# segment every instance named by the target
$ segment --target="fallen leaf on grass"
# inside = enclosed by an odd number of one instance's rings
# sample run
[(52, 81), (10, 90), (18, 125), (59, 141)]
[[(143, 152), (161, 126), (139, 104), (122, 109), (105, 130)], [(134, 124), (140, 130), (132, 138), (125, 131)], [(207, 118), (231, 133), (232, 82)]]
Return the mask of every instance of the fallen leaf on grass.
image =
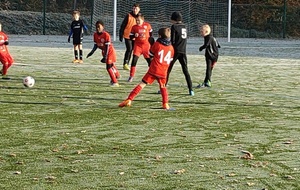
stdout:
[(19, 165), (24, 165), (24, 162), (23, 161), (19, 161), (15, 163)]
[(21, 174), (21, 171), (15, 171), (14, 174), (19, 175)]
[(16, 154), (14, 153), (10, 153), (9, 156), (14, 157), (16, 157)]
[(247, 182), (247, 185), (250, 186), (254, 186), (255, 184), (256, 183)]
[(230, 177), (233, 177), (237, 175), (235, 173), (231, 173), (227, 175)]
[(47, 176), (46, 175), (45, 180), (52, 181), (56, 179), (56, 177), (54, 176), (49, 175), (51, 176)]
[(290, 175), (286, 175), (285, 178), (290, 180), (294, 180), (295, 178), (294, 177)]
[(175, 170), (171, 173), (176, 174), (183, 174), (185, 171), (185, 169), (181, 169), (179, 170)]
[(283, 144), (292, 144), (294, 142), (290, 140), (290, 141), (283, 142)]
[(240, 151), (245, 154), (239, 158), (243, 159), (254, 159), (254, 156), (248, 151)]

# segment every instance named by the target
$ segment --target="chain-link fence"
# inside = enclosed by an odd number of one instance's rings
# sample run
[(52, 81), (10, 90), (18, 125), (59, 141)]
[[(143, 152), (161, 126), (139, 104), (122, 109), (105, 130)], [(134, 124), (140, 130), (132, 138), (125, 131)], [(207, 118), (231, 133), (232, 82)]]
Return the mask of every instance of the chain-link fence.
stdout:
[[(93, 13), (93, 0), (21, 0), (2, 0), (0, 3), (0, 21), (3, 26), (3, 30), (9, 34), (28, 34), (33, 35), (37, 34), (56, 35), (67, 35), (69, 31), (69, 26), (72, 20), (72, 10), (75, 8), (81, 11), (81, 17), (91, 30), (91, 20)], [(231, 38), (238, 38), (249, 37), (258, 38), (283, 38), (285, 37), (300, 38), (300, 24), (299, 20), (300, 16), (300, 1), (282, 0), (282, 4), (272, 5), (244, 4), (232, 4)], [(118, 0), (118, 9), (121, 7), (125, 0)], [(190, 1), (189, 2), (200, 2), (205, 3), (207, 0)], [(104, 0), (108, 3), (110, 3), (114, 0)]]

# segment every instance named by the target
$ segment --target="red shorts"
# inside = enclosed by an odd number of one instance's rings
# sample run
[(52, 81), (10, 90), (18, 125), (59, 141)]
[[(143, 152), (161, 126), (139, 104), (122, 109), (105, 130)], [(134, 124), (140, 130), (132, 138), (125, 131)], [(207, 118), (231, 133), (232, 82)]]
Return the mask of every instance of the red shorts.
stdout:
[(139, 57), (141, 55), (145, 56), (143, 57), (146, 58), (150, 58), (149, 52), (150, 50), (150, 45), (149, 43), (141, 44), (136, 44), (138, 43), (134, 44), (133, 55), (135, 55)]
[(166, 78), (160, 78), (151, 74), (150, 74), (147, 72), (142, 79), (142, 81), (146, 83), (147, 84), (152, 84), (156, 79), (158, 83), (159, 83), (160, 87), (165, 87), (166, 82)]
[(10, 54), (6, 52), (2, 52), (1, 54), (0, 52), (0, 60), (2, 64), (9, 63), (7, 64), (12, 64), (14, 61)]

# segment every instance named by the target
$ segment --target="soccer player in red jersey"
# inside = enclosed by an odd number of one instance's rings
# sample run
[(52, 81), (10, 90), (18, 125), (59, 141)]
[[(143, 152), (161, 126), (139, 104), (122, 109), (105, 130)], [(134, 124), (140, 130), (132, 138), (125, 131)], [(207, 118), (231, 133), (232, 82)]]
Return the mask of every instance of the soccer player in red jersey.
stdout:
[(2, 79), (6, 80), (10, 80), (9, 76), (8, 78), (7, 76), (7, 72), (9, 68), (10, 68), (14, 61), (9, 52), (7, 46), (9, 44), (8, 40), (8, 36), (3, 32), (2, 31), (2, 25), (0, 22), (0, 60), (3, 65), (3, 67), (0, 73), (2, 75)]
[(152, 84), (156, 80), (158, 82), (162, 97), (162, 105), (163, 109), (169, 110), (170, 108), (168, 101), (168, 94), (167, 89), (165, 85), (166, 83), (167, 71), (170, 64), (173, 58), (174, 54), (174, 49), (170, 41), (171, 32), (170, 28), (161, 28), (158, 32), (159, 37), (155, 43), (151, 46), (150, 53), (153, 57), (153, 58), (147, 72), (142, 79), (142, 81), (132, 90), (127, 99), (120, 103), (119, 107), (131, 106), (133, 100), (141, 91), (147, 84)]
[(87, 56), (87, 58), (93, 55), (93, 54), (98, 48), (102, 50), (102, 54), (103, 58), (101, 60), (102, 63), (106, 63), (106, 69), (111, 79), (111, 86), (114, 87), (119, 86), (118, 81), (117, 79), (121, 76), (115, 65), (116, 59), (116, 53), (113, 44), (112, 45), (110, 34), (104, 30), (104, 23), (102, 20), (98, 20), (95, 25), (96, 27), (96, 31), (93, 36), (94, 40), (94, 46), (90, 53)]
[(150, 47), (151, 46), (149, 41), (152, 41), (148, 38), (153, 38), (152, 35), (152, 29), (151, 25), (147, 22), (144, 21), (144, 16), (140, 13), (136, 19), (137, 24), (132, 27), (130, 34), (130, 39), (133, 39), (134, 41), (133, 53), (133, 57), (130, 70), (130, 75), (128, 81), (128, 82), (132, 82), (134, 76), (136, 71), (136, 65), (139, 58), (139, 56), (143, 55), (147, 62), (149, 67), (151, 61), (149, 53)]

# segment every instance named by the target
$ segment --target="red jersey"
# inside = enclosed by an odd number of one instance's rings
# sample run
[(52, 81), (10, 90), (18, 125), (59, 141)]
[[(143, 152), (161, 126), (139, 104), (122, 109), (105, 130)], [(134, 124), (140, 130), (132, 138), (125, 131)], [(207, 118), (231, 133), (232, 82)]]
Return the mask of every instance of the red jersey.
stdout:
[[(130, 34), (135, 36), (135, 41), (134, 43), (141, 44), (149, 43), (148, 40), (148, 39), (150, 36), (150, 32), (152, 32), (152, 28), (150, 24), (146, 22), (145, 22), (141, 25), (134, 25), (131, 30)], [(136, 37), (135, 34), (138, 34), (138, 37)]]
[[(166, 78), (169, 65), (173, 59), (174, 54), (174, 50), (172, 45), (171, 45), (170, 41), (162, 40), (157, 40), (152, 46), (150, 50), (150, 51), (153, 55), (153, 58), (151, 62), (150, 66), (148, 70), (148, 73), (157, 77), (162, 78)], [(168, 43), (163, 43), (166, 42)]]
[(93, 38), (94, 36), (94, 43), (97, 44), (97, 47), (102, 50), (102, 56), (106, 56), (107, 58), (107, 64), (115, 63), (116, 61), (116, 53), (113, 45), (111, 41), (111, 38), (108, 32), (104, 31), (103, 32), (99, 34), (100, 33), (95, 32)]
[(9, 53), (7, 46), (3, 43), (6, 41), (8, 41), (8, 37), (7, 36), (4, 32), (0, 32), (0, 60), (3, 64), (6, 63), (12, 64), (13, 63), (13, 59)]

